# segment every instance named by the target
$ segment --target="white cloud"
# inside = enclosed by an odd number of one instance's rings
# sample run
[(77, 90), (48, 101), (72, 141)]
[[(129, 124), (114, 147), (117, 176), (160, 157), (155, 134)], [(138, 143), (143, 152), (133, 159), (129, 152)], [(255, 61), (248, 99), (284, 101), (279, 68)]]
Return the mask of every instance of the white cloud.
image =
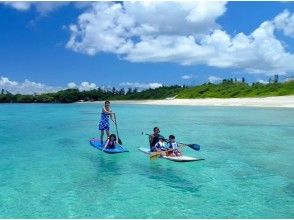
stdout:
[(14, 94), (20, 93), (21, 94), (26, 94), (41, 93), (54, 92), (58, 91), (62, 89), (61, 87), (54, 87), (46, 85), (47, 84), (33, 82), (29, 80), (26, 79), (24, 82), (18, 82), (9, 80), (9, 78), (1, 76), (0, 79), (0, 89), (3, 89), (8, 91)]
[(259, 79), (258, 82), (264, 84), (268, 84), (269, 82), (262, 79)]
[(19, 93), (20, 94), (31, 94), (36, 93), (38, 94), (52, 92), (56, 92), (65, 89), (71, 89), (76, 88), (80, 90), (81, 91), (87, 91), (91, 90), (96, 89), (98, 88), (95, 83), (85, 82), (83, 82), (79, 85), (73, 82), (69, 82), (66, 87), (59, 87), (51, 86), (41, 83), (33, 82), (27, 79), (23, 82), (11, 81), (9, 78), (1, 76), (0, 79), (0, 90), (3, 89), (15, 94)]
[(80, 91), (87, 91), (91, 90), (96, 89), (98, 88), (95, 83), (83, 82), (82, 82), (79, 87), (78, 87)]
[(69, 82), (67, 85), (67, 87), (71, 89), (79, 87), (73, 82)]
[(222, 79), (222, 78), (215, 76), (209, 76), (208, 79), (209, 82), (213, 83), (217, 83), (221, 81)]
[(284, 10), (283, 12), (274, 18), (274, 23), (276, 27), (278, 30), (282, 30), (284, 34), (285, 35), (290, 37), (294, 37), (294, 13), (291, 14), (288, 10)]
[(96, 89), (98, 88), (96, 84), (94, 83), (87, 82), (83, 82), (79, 85), (77, 85), (77, 84), (73, 82), (69, 82), (67, 85), (67, 88), (72, 89), (79, 89), (81, 91), (87, 91), (91, 90)]
[(76, 88), (80, 90), (81, 91), (87, 91), (91, 90), (96, 89), (98, 88), (96, 84), (94, 83), (87, 82), (83, 82), (79, 85), (77, 85), (77, 84), (73, 82), (69, 82), (67, 85), (67, 88), (74, 89), (72, 88)]
[(144, 89), (149, 89), (149, 88), (153, 89), (158, 88), (164, 86), (160, 83), (155, 82), (151, 83), (147, 83), (131, 82), (123, 82), (118, 85), (122, 87), (133, 88), (137, 88), (141, 90)]
[(215, 21), (220, 16), (226, 11), (225, 2), (214, 2), (213, 7), (210, 3), (200, 2), (153, 2), (149, 4), (142, 2), (134, 2), (114, 3), (99, 2), (93, 4), (91, 8), (79, 16), (77, 24), (70, 25), (71, 35), (70, 39), (66, 45), (75, 51), (92, 55), (101, 52), (108, 52), (127, 55), (129, 51), (134, 49), (137, 41), (133, 38), (139, 37), (139, 42), (143, 42), (158, 35), (168, 36), (187, 35), (191, 35), (196, 36), (207, 33), (218, 26)]
[(189, 80), (193, 78), (193, 76), (191, 75), (182, 75), (182, 77), (181, 78), (185, 80)]
[(2, 77), (1, 75), (0, 81), (0, 85), (1, 87), (6, 86), (17, 86), (18, 84), (19, 83), (15, 81), (11, 81), (6, 77)]
[(42, 15), (45, 15), (62, 7), (69, 4), (68, 2), (40, 2), (36, 3), (35, 1), (35, 7), (37, 11), (38, 12)]
[(282, 30), (287, 35), (292, 35), (292, 24), (293, 16), (286, 10), (272, 21), (265, 21), (251, 33), (247, 35), (241, 32), (234, 35), (229, 34), (216, 23), (216, 19), (223, 15), (226, 11), (225, 2), (155, 2), (150, 3), (138, 2), (110, 3), (98, 2), (79, 16), (77, 24), (70, 25), (71, 36), (66, 46), (72, 50), (90, 55), (94, 55), (101, 52), (105, 52), (118, 54), (120, 58), (135, 62), (173, 62), (185, 65), (206, 65), (221, 68), (234, 68), (244, 70), (252, 73), (283, 74), (294, 71), (294, 54), (286, 51), (283, 43), (275, 35), (275, 30)]
[(191, 34), (191, 30), (193, 30), (193, 34), (197, 35), (209, 32), (211, 30), (219, 26), (215, 21), (219, 17), (225, 13), (226, 9), (226, 2), (215, 2), (212, 4), (208, 2), (200, 1), (188, 1), (150, 2), (150, 4), (145, 4), (147, 3), (136, 1), (138, 2), (124, 2), (123, 8), (126, 15), (134, 19), (136, 23), (132, 28), (131, 31), (141, 36), (158, 34), (165, 35), (184, 35)]
[(3, 2), (4, 4), (13, 8), (17, 10), (24, 11), (26, 11), (30, 9), (32, 3), (30, 2)]
[(10, 1), (12, 2), (2, 2), (6, 5), (20, 11), (27, 11), (33, 8), (40, 14), (42, 15), (46, 15), (51, 12), (59, 8), (68, 4), (70, 3), (66, 2), (16, 2)]

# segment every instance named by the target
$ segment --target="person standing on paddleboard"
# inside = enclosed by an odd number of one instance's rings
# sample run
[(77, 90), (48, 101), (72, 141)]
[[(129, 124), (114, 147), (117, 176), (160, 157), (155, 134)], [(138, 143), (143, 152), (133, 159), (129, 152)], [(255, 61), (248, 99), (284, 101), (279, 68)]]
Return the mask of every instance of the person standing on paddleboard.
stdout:
[(107, 136), (107, 140), (108, 139), (110, 135), (109, 131), (110, 129), (109, 116), (113, 121), (112, 117), (115, 113), (114, 114), (110, 108), (110, 101), (106, 100), (108, 101), (105, 101), (104, 107), (102, 108), (101, 117), (99, 125), (99, 129), (101, 132), (100, 138), (102, 146), (103, 142), (104, 131), (106, 131)]
[(153, 132), (153, 134), (149, 136), (150, 150), (150, 152), (152, 152), (156, 151), (155, 145), (159, 142), (159, 137), (165, 138), (159, 134), (160, 132), (159, 128), (158, 127), (154, 127)]

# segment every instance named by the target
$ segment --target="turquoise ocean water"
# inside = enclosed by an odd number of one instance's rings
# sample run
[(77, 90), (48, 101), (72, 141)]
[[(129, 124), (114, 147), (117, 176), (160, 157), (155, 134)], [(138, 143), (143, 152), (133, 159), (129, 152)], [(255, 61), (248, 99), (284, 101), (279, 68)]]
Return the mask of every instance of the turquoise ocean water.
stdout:
[[(101, 105), (97, 104), (74, 104), (64, 105), (42, 104), (5, 104), (0, 106), (0, 218), (229, 218), (294, 218), (294, 109), (287, 109), (224, 107), (198, 107), (127, 105), (116, 104), (111, 107), (117, 114), (120, 137), (131, 153), (112, 155), (105, 154), (89, 145), (88, 139), (98, 136), (97, 127)], [(187, 143), (198, 143), (202, 147), (200, 153), (188, 149), (184, 150), (186, 155), (205, 158), (205, 161), (186, 163), (177, 163), (160, 159), (152, 161), (136, 148), (148, 146), (146, 136), (141, 136), (141, 131), (150, 132), (155, 125), (159, 126), (163, 135), (175, 134), (178, 140)]]

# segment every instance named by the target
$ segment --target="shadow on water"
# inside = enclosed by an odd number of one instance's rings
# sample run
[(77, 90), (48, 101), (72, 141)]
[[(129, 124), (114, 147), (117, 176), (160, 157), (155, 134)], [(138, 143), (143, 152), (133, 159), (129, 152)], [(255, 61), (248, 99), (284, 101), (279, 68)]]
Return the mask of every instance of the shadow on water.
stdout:
[(284, 191), (288, 196), (293, 197), (294, 197), (294, 184), (292, 183), (288, 184), (285, 188)]
[(142, 176), (147, 177), (154, 180), (162, 182), (165, 186), (172, 188), (176, 190), (180, 190), (181, 192), (186, 193), (192, 194), (196, 196), (200, 196), (200, 190), (202, 186), (201, 182), (197, 183), (193, 182), (186, 179), (185, 177), (185, 173), (179, 173), (179, 171), (170, 167), (166, 167), (162, 165), (154, 163), (151, 160), (149, 164), (145, 166), (137, 165), (136, 167), (140, 168), (138, 174)]
[(99, 179), (108, 183), (109, 182), (113, 182), (121, 176), (125, 174), (127, 172), (123, 165), (125, 160), (128, 158), (126, 154), (109, 154), (99, 151), (94, 157), (90, 157), (89, 159), (91, 163), (93, 163), (94, 168), (97, 172), (97, 179)]
[(93, 161), (94, 167), (99, 171), (100, 175), (101, 173), (109, 175), (117, 175), (121, 174), (122, 170), (121, 171), (121, 167), (119, 164), (122, 162), (117, 158), (113, 158), (118, 155), (109, 155), (105, 153), (101, 152), (100, 151), (98, 156), (91, 160)]
[(77, 141), (75, 139), (69, 138), (61, 138), (57, 140), (57, 142), (58, 146), (65, 147), (70, 147), (74, 148), (77, 147)]

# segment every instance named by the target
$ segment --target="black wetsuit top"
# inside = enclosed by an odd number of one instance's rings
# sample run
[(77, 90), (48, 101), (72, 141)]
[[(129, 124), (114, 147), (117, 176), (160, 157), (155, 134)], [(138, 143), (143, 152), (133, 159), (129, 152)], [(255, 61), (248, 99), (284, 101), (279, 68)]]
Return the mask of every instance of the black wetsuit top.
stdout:
[(163, 136), (159, 135), (158, 136), (154, 136), (152, 142), (150, 144), (150, 149), (152, 152), (152, 147), (153, 149), (156, 144), (157, 143), (159, 142), (159, 137), (165, 138)]
[(159, 134), (158, 136), (154, 136), (152, 142), (150, 143), (150, 147), (154, 147), (159, 140)]

